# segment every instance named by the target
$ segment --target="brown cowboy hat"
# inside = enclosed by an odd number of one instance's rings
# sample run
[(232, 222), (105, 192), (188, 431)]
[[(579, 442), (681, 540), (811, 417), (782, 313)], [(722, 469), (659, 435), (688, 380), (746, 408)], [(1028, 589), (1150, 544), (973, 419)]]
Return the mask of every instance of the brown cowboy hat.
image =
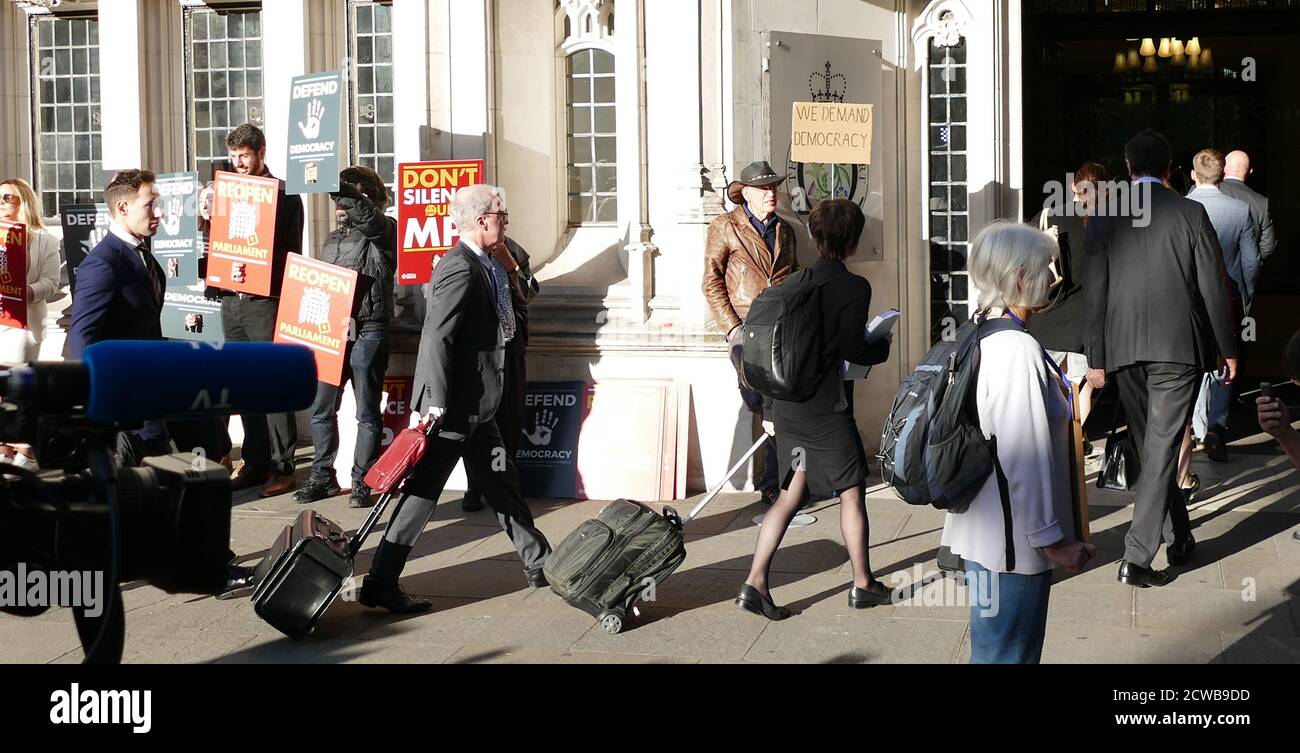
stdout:
[(742, 170), (739, 179), (729, 184), (727, 190), (727, 196), (735, 205), (743, 204), (744, 200), (741, 191), (745, 186), (760, 187), (773, 186), (783, 181), (786, 176), (778, 175), (767, 161), (751, 163)]

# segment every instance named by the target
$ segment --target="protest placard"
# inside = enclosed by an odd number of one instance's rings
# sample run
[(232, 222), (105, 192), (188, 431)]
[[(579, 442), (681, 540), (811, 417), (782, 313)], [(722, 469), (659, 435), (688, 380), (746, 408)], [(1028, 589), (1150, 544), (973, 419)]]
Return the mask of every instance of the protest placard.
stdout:
[(344, 72), (339, 70), (296, 77), (292, 79), (288, 126), (288, 165), (285, 192), (292, 195), (338, 191), (341, 153), (340, 129), (343, 104)]
[(26, 226), (20, 223), (0, 221), (0, 325), (23, 329), (28, 327), (27, 295), (28, 289), (26, 267), (28, 235)]
[(873, 108), (872, 104), (856, 104), (837, 102), (796, 102), (792, 104), (791, 161), (799, 163), (824, 163), (871, 164)]
[(62, 248), (64, 261), (60, 283), (69, 285), (70, 292), (75, 295), (76, 271), (82, 261), (108, 234), (111, 222), (107, 204), (87, 204), (83, 205), (65, 205), (60, 208), (63, 233)]
[(311, 348), (315, 355), (319, 380), (337, 386), (341, 385), (347, 346), (351, 336), (353, 307), (358, 279), (356, 271), (308, 258), (296, 253), (290, 253), (287, 258), (274, 338), (274, 342), (302, 345)]
[(422, 284), (429, 281), (438, 260), (459, 241), (459, 231), (450, 216), (450, 207), (458, 189), (483, 182), (484, 161), (480, 160), (413, 163), (399, 165), (399, 232), (401, 242), (398, 257), (398, 281), (402, 284)]
[(214, 204), (212, 212), (207, 282), (211, 285), (233, 291), (265, 296), (271, 294), (273, 272), (275, 224), (278, 201), (279, 182), (275, 179), (219, 171), (216, 175)]

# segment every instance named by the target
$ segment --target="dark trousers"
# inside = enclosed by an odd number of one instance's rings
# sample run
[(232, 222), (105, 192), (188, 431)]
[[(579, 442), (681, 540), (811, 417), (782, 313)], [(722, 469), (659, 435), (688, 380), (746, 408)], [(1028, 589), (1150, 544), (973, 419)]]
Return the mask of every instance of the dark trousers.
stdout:
[(409, 475), (384, 537), (389, 543), (413, 547), (434, 512), (437, 500), (457, 463), (463, 456), (470, 485), (480, 490), (485, 500), (494, 511), (503, 530), (514, 544), (527, 572), (540, 570), (551, 549), (547, 539), (536, 527), (530, 510), (520, 494), (517, 473), (513, 460), (505, 451), (499, 429), (494, 420), (471, 428), (466, 439), (460, 440), (434, 435), (425, 454)]
[(1125, 540), (1125, 561), (1144, 567), (1150, 566), (1162, 542), (1168, 544), (1184, 541), (1190, 534), (1189, 516), (1176, 479), (1179, 451), (1187, 423), (1191, 415), (1201, 375), (1194, 366), (1166, 363), (1139, 363), (1117, 373), (1120, 394), (1134, 445), (1140, 453), (1141, 471), (1137, 485), (1133, 521)]
[[(767, 441), (760, 451), (762, 458), (762, 468), (756, 472), (754, 482), (757, 489), (762, 492), (779, 492), (781, 488), (778, 478), (776, 441)], [(763, 396), (740, 383), (739, 388), (742, 399), (747, 409), (760, 420), (764, 419), (763, 410)]]
[[(297, 424), (294, 412), (267, 415), (240, 415), (245, 434), (242, 455), (246, 469), (255, 472), (267, 471), (275, 475), (291, 475), (294, 471), (294, 456), (297, 443)], [(246, 299), (231, 295), (222, 299), (223, 329), (226, 342), (272, 342), (274, 334), (279, 299), (265, 298)]]
[[(506, 452), (512, 461), (516, 458), (521, 436), (523, 431), (523, 416), (527, 382), (526, 347), (515, 340), (506, 345), (502, 396), (495, 418)], [(468, 499), (481, 497), (481, 492), (471, 481), (465, 495)]]
[(350, 342), (340, 387), (319, 381), (311, 419), (311, 430), (314, 447), (314, 458), (311, 475), (313, 480), (328, 481), (335, 476), (333, 468), (339, 449), (339, 433), (337, 417), (342, 400), (344, 386), (351, 379), (355, 399), (358, 428), (351, 474), (354, 486), (360, 482), (378, 457), (384, 433), (381, 409), (384, 376), (388, 366), (390, 347), (386, 330), (381, 329), (362, 329), (354, 342)]

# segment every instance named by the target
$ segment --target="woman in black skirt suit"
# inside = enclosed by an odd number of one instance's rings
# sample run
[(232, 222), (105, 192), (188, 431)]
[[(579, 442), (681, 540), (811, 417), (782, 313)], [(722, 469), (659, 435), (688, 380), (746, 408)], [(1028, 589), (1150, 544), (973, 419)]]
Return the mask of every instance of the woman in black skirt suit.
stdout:
[(864, 496), (867, 467), (864, 449), (846, 396), (840, 368), (843, 360), (866, 366), (882, 363), (889, 357), (890, 338), (870, 345), (864, 339), (871, 294), (869, 282), (847, 270), (844, 260), (854, 254), (866, 220), (858, 206), (844, 199), (823, 201), (810, 213), (809, 228), (821, 257), (811, 268), (814, 283), (820, 284), (824, 347), (829, 367), (815, 395), (802, 403), (768, 399), (770, 421), (763, 425), (770, 435), (775, 433), (780, 467), (784, 480), (782, 494), (764, 517), (748, 579), (736, 599), (737, 606), (773, 620), (785, 619), (791, 612), (774, 604), (769, 593), (768, 578), (771, 561), (808, 488), (839, 492), (841, 529), (853, 568), (853, 585), (849, 593), (849, 605), (855, 609), (889, 603), (889, 591), (871, 572), (868, 551), (868, 525)]

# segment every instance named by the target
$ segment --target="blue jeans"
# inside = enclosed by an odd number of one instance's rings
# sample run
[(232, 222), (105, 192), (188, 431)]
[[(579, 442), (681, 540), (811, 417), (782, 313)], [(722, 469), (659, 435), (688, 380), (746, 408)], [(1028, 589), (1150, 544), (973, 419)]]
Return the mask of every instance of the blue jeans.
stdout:
[(970, 607), (971, 664), (1037, 664), (1040, 660), (1045, 634), (1052, 574), (1051, 570), (1037, 575), (992, 572), (972, 561), (966, 560), (966, 570), (968, 595)]
[[(380, 329), (363, 329), (349, 348), (344, 368), (342, 384), (352, 381), (357, 413), (358, 428), (352, 473), (354, 485), (361, 480), (378, 457), (384, 434), (381, 409), (383, 382), (389, 359), (389, 344), (386, 330)], [(342, 387), (318, 381), (317, 395), (312, 409), (311, 430), (315, 452), (311, 480), (326, 481), (335, 478), (333, 468), (339, 448), (339, 436), (337, 416), (342, 400)]]
[(1203, 441), (1210, 426), (1226, 427), (1229, 415), (1232, 386), (1223, 384), (1223, 372), (1211, 372), (1204, 375), (1193, 413), (1193, 431), (1196, 438)]

